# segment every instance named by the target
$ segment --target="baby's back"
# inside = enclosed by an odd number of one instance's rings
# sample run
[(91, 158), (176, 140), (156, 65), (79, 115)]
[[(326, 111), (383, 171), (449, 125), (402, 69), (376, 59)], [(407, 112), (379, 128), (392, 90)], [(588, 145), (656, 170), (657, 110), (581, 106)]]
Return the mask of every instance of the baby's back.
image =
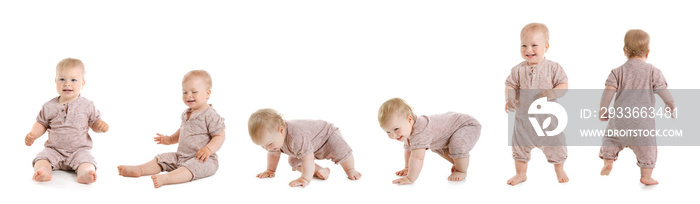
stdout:
[(634, 117), (629, 113), (647, 110), (654, 110), (655, 104), (655, 98), (654, 93), (660, 90), (666, 89), (666, 81), (660, 70), (650, 64), (638, 59), (629, 59), (626, 63), (619, 67), (612, 70), (606, 82), (606, 86), (617, 87), (613, 110), (608, 111), (611, 113), (615, 112), (616, 117), (611, 117), (611, 121), (608, 125), (608, 129), (653, 129), (655, 126), (654, 119), (650, 117)]
[(638, 59), (629, 59), (626, 63), (619, 67), (612, 70), (606, 82), (606, 86), (611, 86), (617, 88), (617, 94), (615, 100), (615, 106), (620, 107), (624, 106), (629, 107), (652, 107), (656, 103), (653, 94), (659, 90), (663, 90), (667, 86), (666, 81), (660, 70), (650, 64)]

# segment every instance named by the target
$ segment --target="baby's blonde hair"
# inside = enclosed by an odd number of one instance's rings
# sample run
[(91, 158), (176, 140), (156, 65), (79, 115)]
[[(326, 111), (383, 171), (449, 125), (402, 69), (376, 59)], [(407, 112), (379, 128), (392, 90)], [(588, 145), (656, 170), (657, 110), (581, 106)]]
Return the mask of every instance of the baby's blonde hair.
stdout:
[(282, 115), (278, 112), (276, 110), (267, 108), (268, 109), (260, 109), (253, 113), (250, 117), (248, 123), (248, 128), (249, 134), (253, 143), (258, 144), (264, 142), (262, 137), (262, 133), (266, 132), (275, 131), (279, 126), (286, 127), (286, 124), (282, 118)]
[(403, 99), (399, 98), (392, 98), (383, 103), (380, 107), (378, 113), (378, 119), (380, 126), (384, 126), (388, 118), (396, 114), (400, 114), (404, 116), (412, 115), (415, 120), (415, 116), (412, 109)]
[(207, 87), (207, 89), (211, 89), (212, 87), (212, 79), (210, 75), (207, 71), (203, 70), (191, 70), (193, 71), (189, 71), (183, 78), (182, 82), (183, 84), (187, 81), (193, 78), (201, 78)]
[(79, 68), (84, 76), (85, 72), (84, 65), (82, 61), (78, 59), (72, 58), (65, 58), (58, 63), (56, 67), (56, 75), (58, 76), (59, 73), (64, 70), (70, 68)]
[(526, 25), (522, 28), (520, 36), (521, 38), (525, 36), (526, 34), (534, 32), (540, 32), (543, 34), (546, 43), (549, 43), (549, 31), (546, 25), (545, 25), (541, 23), (531, 23)]
[(624, 45), (623, 49), (625, 54), (628, 58), (637, 57), (645, 57), (649, 50), (650, 37), (645, 31), (638, 29), (630, 29), (626, 34), (624, 40)]

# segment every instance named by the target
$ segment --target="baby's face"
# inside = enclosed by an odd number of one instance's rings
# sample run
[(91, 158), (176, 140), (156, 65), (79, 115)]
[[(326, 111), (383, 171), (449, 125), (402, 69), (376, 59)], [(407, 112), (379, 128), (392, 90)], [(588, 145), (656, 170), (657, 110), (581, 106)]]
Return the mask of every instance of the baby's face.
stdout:
[(529, 66), (533, 66), (538, 64), (542, 62), (548, 49), (549, 45), (546, 40), (542, 32), (530, 32), (525, 34), (525, 35), (521, 37), (521, 57), (527, 62)]
[(210, 95), (211, 91), (206, 86), (204, 82), (200, 79), (195, 77), (186, 81), (182, 84), (183, 92), (183, 101), (187, 106), (193, 110), (199, 110), (204, 108), (208, 105), (207, 101)]
[(402, 116), (402, 114), (393, 114), (393, 116), (389, 117), (385, 123), (381, 128), (386, 132), (389, 138), (393, 140), (393, 139), (397, 140), (401, 142), (405, 142), (411, 134), (412, 130), (413, 116), (410, 115), (406, 116)]
[(284, 129), (281, 125), (276, 131), (263, 131), (266, 133), (262, 133), (261, 137), (263, 138), (262, 143), (258, 144), (259, 145), (264, 149), (268, 151), (275, 151), (279, 150), (282, 146), (284, 142), (285, 134)]
[(55, 79), (56, 89), (61, 98), (62, 101), (71, 101), (75, 99), (79, 96), (83, 86), (85, 82), (84, 79), (84, 75), (82, 69), (78, 68), (65, 68), (58, 73)]

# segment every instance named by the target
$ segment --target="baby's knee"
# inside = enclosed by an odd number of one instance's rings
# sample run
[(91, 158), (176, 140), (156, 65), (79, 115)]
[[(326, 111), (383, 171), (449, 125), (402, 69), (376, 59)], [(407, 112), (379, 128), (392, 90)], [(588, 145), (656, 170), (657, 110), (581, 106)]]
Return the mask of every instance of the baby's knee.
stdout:
[(190, 159), (182, 165), (184, 167), (188, 169), (192, 175), (192, 180), (196, 180), (208, 177), (213, 175), (217, 172), (218, 168), (218, 161), (214, 159), (209, 159), (205, 162), (201, 162), (195, 159)]

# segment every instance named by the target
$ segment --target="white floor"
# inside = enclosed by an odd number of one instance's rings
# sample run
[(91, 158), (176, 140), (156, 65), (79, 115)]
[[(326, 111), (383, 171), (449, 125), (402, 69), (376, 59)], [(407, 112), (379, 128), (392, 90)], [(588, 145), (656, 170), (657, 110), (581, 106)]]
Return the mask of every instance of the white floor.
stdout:
[[(298, 177), (300, 173), (291, 171), (283, 157), (276, 177), (272, 179), (258, 179), (253, 176), (265, 168), (265, 152), (248, 141), (244, 135), (230, 135), (225, 147), (220, 153), (221, 167), (215, 176), (184, 184), (165, 186), (154, 190), (150, 177), (126, 178), (117, 175), (116, 166), (122, 164), (138, 164), (151, 159), (157, 152), (174, 151), (175, 147), (159, 147), (143, 139), (141, 144), (120, 139), (117, 129), (109, 136), (94, 136), (98, 150), (92, 151), (99, 161), (98, 182), (88, 185), (77, 184), (75, 172), (54, 171), (52, 182), (35, 182), (31, 180), (32, 169), (29, 164), (34, 154), (40, 150), (40, 146), (28, 148), (16, 148), (18, 157), (11, 157), (9, 163), (16, 164), (17, 168), (2, 168), (3, 175), (12, 175), (5, 180), (14, 187), (7, 196), (19, 198), (33, 197), (35, 191), (41, 195), (33, 198), (49, 201), (61, 198), (87, 197), (93, 199), (106, 199), (117, 201), (127, 201), (138, 198), (155, 201), (194, 202), (203, 200), (220, 201), (225, 200), (270, 203), (289, 201), (300, 203), (304, 198), (313, 203), (335, 202), (350, 203), (373, 201), (420, 202), (452, 202), (461, 200), (465, 202), (520, 201), (527, 203), (557, 203), (561, 201), (616, 201), (665, 202), (684, 201), (693, 198), (697, 189), (692, 182), (698, 180), (689, 176), (695, 174), (700, 165), (685, 159), (700, 154), (700, 149), (696, 147), (659, 147), (658, 166), (653, 175), (661, 184), (654, 186), (646, 186), (639, 183), (639, 169), (635, 164), (635, 157), (631, 150), (623, 151), (610, 176), (605, 177), (598, 175), (602, 162), (597, 156), (598, 147), (570, 147), (566, 168), (571, 181), (564, 184), (557, 183), (552, 165), (547, 163), (541, 151), (534, 150), (527, 181), (517, 186), (506, 185), (506, 180), (514, 174), (510, 148), (504, 144), (493, 144), (495, 140), (484, 135), (473, 152), (466, 182), (450, 182), (446, 180), (451, 165), (435, 154), (428, 154), (423, 170), (417, 182), (408, 186), (396, 186), (391, 184), (394, 172), (402, 167), (401, 148), (399, 143), (383, 148), (385, 137), (375, 144), (354, 144), (357, 169), (364, 175), (358, 182), (346, 179), (341, 167), (328, 161), (319, 161), (322, 166), (331, 166), (331, 176), (327, 181), (315, 180), (305, 188), (291, 188), (287, 186), (288, 182)], [(121, 145), (128, 146), (129, 152), (118, 154)], [(106, 140), (118, 140), (108, 144)]]

